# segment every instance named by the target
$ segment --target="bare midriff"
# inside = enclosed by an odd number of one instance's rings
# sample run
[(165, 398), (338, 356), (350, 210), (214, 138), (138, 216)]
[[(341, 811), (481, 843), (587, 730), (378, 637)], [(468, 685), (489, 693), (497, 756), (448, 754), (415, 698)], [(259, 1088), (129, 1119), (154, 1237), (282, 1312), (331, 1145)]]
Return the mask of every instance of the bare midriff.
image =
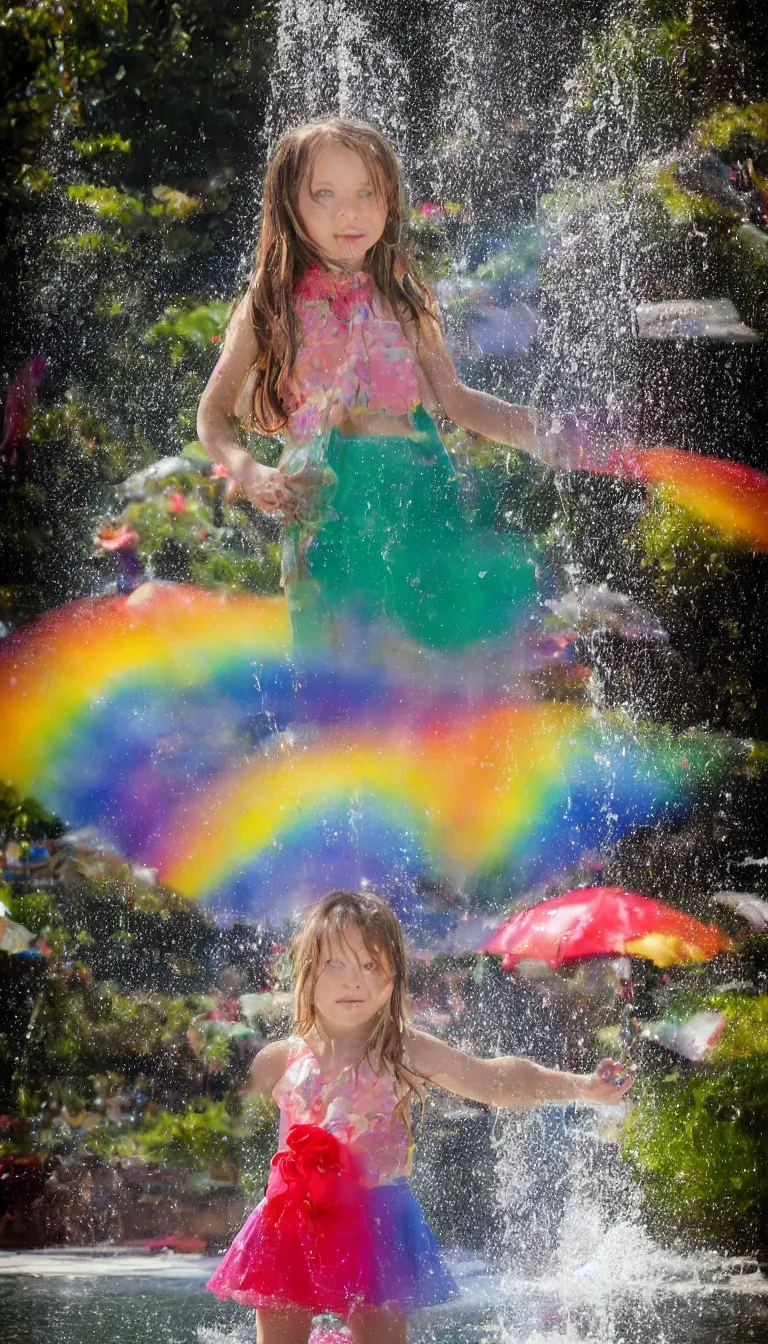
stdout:
[(353, 408), (352, 412), (344, 415), (337, 426), (339, 433), (347, 437), (391, 436), (396, 437), (417, 437), (417, 432), (406, 415), (383, 412), (372, 412)]

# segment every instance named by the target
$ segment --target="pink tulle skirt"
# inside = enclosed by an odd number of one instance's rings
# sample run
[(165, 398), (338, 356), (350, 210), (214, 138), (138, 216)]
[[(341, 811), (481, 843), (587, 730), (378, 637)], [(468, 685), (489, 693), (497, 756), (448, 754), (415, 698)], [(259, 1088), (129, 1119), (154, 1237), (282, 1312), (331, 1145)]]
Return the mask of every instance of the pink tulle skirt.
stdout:
[(406, 1179), (370, 1189), (359, 1183), (345, 1145), (319, 1126), (294, 1125), (287, 1135), (286, 1146), (273, 1160), (265, 1198), (249, 1216), (207, 1285), (216, 1295), (258, 1308), (298, 1307), (315, 1313), (332, 1312), (345, 1316), (360, 1306), (406, 1311), (449, 1300), (457, 1295), (456, 1285), (442, 1261), (437, 1245)]

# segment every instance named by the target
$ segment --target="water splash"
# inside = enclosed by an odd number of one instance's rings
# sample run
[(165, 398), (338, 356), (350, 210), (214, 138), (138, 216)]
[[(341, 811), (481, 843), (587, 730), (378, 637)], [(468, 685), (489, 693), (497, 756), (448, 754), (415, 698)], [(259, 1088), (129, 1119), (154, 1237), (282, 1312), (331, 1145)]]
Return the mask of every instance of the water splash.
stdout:
[(408, 121), (405, 112), (411, 92), (409, 68), (363, 13), (348, 0), (280, 0), (275, 61), (270, 81), (271, 99), (267, 117), (266, 136), (270, 149), (288, 128), (310, 119), (333, 114), (370, 121), (389, 136), (401, 154), (407, 153)]

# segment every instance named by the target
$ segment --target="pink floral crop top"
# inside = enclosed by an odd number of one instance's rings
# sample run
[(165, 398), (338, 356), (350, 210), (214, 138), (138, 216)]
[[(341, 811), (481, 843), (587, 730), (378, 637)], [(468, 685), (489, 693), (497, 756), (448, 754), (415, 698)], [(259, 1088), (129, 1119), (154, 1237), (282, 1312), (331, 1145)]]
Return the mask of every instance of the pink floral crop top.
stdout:
[(295, 308), (304, 334), (293, 374), (294, 391), (285, 398), (288, 421), (285, 432), (291, 445), (304, 445), (327, 430), (330, 409), (340, 401), (354, 414), (355, 409), (407, 416), (421, 400), (415, 354), (398, 321), (377, 316), (373, 304), (373, 282), (366, 272), (330, 271), (316, 262), (303, 275), (295, 289)]
[(283, 1149), (288, 1131), (293, 1124), (315, 1124), (325, 1129), (348, 1146), (359, 1168), (364, 1184), (370, 1187), (391, 1182), (409, 1174), (411, 1168), (412, 1146), (404, 1118), (397, 1111), (398, 1099), (393, 1080), (389, 1075), (377, 1076), (366, 1059), (358, 1066), (349, 1066), (334, 1078), (324, 1080), (318, 1059), (304, 1037), (291, 1037), (287, 1068), (273, 1090), (272, 1095), (280, 1110), (279, 1147)]

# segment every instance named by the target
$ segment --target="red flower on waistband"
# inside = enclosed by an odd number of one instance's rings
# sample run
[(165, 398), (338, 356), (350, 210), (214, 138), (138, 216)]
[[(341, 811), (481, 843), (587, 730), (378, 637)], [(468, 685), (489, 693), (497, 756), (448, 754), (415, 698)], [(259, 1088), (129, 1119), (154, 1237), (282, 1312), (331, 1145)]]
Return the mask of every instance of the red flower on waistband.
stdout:
[(361, 1189), (347, 1146), (322, 1127), (309, 1124), (295, 1124), (287, 1132), (284, 1148), (273, 1156), (267, 1190), (267, 1206), (276, 1220), (299, 1213), (318, 1228), (320, 1222), (333, 1222), (360, 1204)]
[(285, 1148), (276, 1154), (272, 1161), (273, 1167), (285, 1181), (305, 1180), (309, 1177), (318, 1174), (339, 1174), (344, 1166), (342, 1145), (333, 1134), (319, 1126), (308, 1124), (295, 1124), (289, 1129), (285, 1142)]

